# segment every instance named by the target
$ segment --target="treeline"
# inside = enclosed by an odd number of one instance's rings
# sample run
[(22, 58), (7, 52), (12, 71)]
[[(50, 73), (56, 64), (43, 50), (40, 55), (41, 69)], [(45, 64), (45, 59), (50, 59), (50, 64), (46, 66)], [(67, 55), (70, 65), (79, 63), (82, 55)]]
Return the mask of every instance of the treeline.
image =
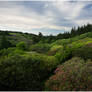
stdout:
[(44, 43), (45, 41), (49, 42), (53, 42), (59, 39), (64, 39), (71, 38), (75, 36), (83, 34), (88, 32), (92, 32), (92, 24), (89, 24), (85, 25), (81, 27), (75, 28), (75, 27), (70, 30), (72, 31), (69, 32), (61, 33), (56, 36), (53, 36), (53, 35), (42, 37), (45, 39)]
[(80, 35), (85, 33), (90, 32), (92, 31), (92, 24), (88, 24), (77, 28), (73, 27), (75, 28), (72, 28), (70, 32), (59, 33), (58, 35), (54, 36), (53, 35), (45, 36), (44, 36), (40, 31), (38, 35), (37, 35), (30, 33), (29, 33), (16, 32), (15, 30), (15, 32), (9, 31), (0, 31), (0, 35), (4, 36), (7, 35), (5, 36), (9, 35), (7, 36), (11, 35), (8, 33), (18, 33), (25, 36), (26, 34), (26, 37), (30, 37), (33, 41), (34, 44), (39, 42), (42, 43), (51, 43), (59, 39), (64, 39), (71, 38), (75, 36)]

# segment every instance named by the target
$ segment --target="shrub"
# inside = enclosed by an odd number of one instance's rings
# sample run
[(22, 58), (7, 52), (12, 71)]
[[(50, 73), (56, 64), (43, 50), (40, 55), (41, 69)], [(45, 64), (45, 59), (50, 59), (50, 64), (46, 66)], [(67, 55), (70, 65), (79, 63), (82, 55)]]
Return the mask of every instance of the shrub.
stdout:
[(73, 50), (77, 50), (77, 49), (82, 47), (86, 45), (87, 44), (92, 43), (92, 38), (86, 38), (73, 42), (70, 44), (69, 45), (72, 49)]
[(20, 42), (15, 46), (20, 50), (27, 50), (28, 48), (27, 49), (27, 44), (24, 42)]
[(50, 45), (46, 43), (42, 44), (43, 43), (40, 43), (30, 46), (30, 50), (33, 51), (35, 51), (39, 53), (45, 53), (50, 49)]
[(72, 58), (72, 59), (59, 66), (55, 71), (55, 75), (54, 75), (47, 80), (45, 84), (45, 90), (52, 91), (91, 91), (92, 89), (92, 61), (88, 60), (90, 61), (86, 61), (86, 64), (85, 61), (80, 58)]
[(25, 54), (21, 55), (17, 54), (14, 54), (7, 57), (8, 56), (6, 56), (0, 59), (0, 90), (36, 90), (34, 91), (42, 90), (44, 81), (51, 75), (52, 68), (53, 69), (56, 67), (57, 61), (55, 58), (56, 57), (50, 56), (52, 57), (48, 56), (48, 57), (43, 55), (35, 54)]
[(5, 56), (12, 56), (16, 54), (21, 54), (21, 55), (25, 53), (23, 50), (17, 49), (14, 47), (10, 47), (12, 48), (4, 49), (0, 50), (0, 57)]
[(48, 53), (50, 55), (55, 55), (57, 52), (62, 50), (63, 48), (63, 46), (59, 45), (56, 45), (52, 46)]
[(89, 59), (91, 59), (92, 61), (92, 47), (84, 46), (72, 52), (72, 55), (75, 56), (80, 57), (86, 60)]
[(16, 48), (7, 48), (9, 49), (4, 49), (0, 50), (0, 56), (4, 56), (9, 54), (13, 52), (15, 49)]
[(64, 62), (72, 57), (71, 52), (72, 54), (71, 48), (69, 46), (65, 46), (65, 47), (62, 48), (64, 49), (59, 50), (55, 55), (56, 58), (58, 59), (59, 63), (63, 63)]
[(58, 64), (58, 60), (53, 56), (49, 56), (41, 54), (36, 53), (32, 53), (30, 54), (24, 54), (23, 57), (33, 58), (31, 59), (35, 60), (40, 61), (44, 63), (42, 66), (42, 68), (43, 66), (45, 70), (46, 69), (50, 71), (54, 69), (54, 67), (55, 69)]
[(61, 39), (63, 40), (58, 40), (51, 44), (52, 46), (57, 45), (65, 45), (71, 43), (73, 41), (70, 39)]

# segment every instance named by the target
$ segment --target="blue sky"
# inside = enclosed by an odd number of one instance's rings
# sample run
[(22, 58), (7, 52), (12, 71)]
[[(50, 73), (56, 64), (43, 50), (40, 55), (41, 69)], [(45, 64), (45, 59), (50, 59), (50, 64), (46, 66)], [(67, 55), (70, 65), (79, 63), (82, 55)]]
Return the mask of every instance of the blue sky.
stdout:
[(62, 33), (66, 31), (70, 31), (72, 27), (76, 27), (81, 26), (88, 23), (92, 23), (92, 1), (78, 1), (80, 0), (72, 1), (67, 1), (53, 0), (51, 1), (0, 1), (0, 29), (14, 31), (19, 31), (32, 33), (37, 34), (40, 32), (41, 32), (45, 35), (49, 35), (51, 34), (55, 35), (59, 33)]

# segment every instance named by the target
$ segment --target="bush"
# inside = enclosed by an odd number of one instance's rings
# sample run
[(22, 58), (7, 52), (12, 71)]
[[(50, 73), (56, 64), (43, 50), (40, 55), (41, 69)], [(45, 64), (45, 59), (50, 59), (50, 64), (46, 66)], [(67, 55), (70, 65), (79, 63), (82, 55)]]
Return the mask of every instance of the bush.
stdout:
[(77, 49), (82, 47), (90, 43), (92, 43), (92, 38), (85, 38), (80, 40), (70, 43), (72, 44), (68, 44), (71, 46), (72, 50), (77, 50)]
[(48, 53), (48, 55), (55, 55), (57, 52), (62, 50), (63, 48), (63, 46), (59, 45), (56, 45), (52, 46)]
[(86, 60), (89, 59), (91, 59), (92, 61), (92, 47), (84, 46), (72, 52), (72, 55), (75, 56), (80, 57)]
[(55, 75), (53, 75), (53, 76), (49, 78), (45, 84), (45, 90), (58, 91), (91, 91), (92, 89), (92, 61), (88, 60), (90, 61), (86, 61), (86, 64), (85, 61), (80, 58), (72, 58), (72, 59), (66, 62), (62, 65), (59, 66), (55, 71)]
[(20, 42), (15, 46), (20, 50), (27, 50), (28, 48), (27, 49), (27, 44), (24, 42)]
[(17, 54), (13, 54), (13, 55), (7, 57), (7, 56), (1, 58), (0, 61), (0, 90), (36, 90), (34, 91), (42, 90), (44, 81), (51, 75), (52, 68), (53, 69), (55, 68), (57, 64), (57, 59), (56, 61), (55, 57), (51, 56), (50, 58), (50, 56), (46, 56), (37, 54), (25, 54), (21, 55)]
[(8, 54), (12, 53), (15, 49), (16, 48), (7, 48), (9, 49), (4, 49), (0, 50), (0, 57), (3, 56), (7, 55), (8, 57)]
[(56, 41), (51, 44), (52, 46), (57, 45), (66, 45), (72, 42), (72, 39), (60, 39), (62, 40), (58, 40)]
[(33, 51), (35, 51), (39, 53), (45, 53), (50, 49), (50, 45), (46, 43), (42, 44), (43, 43), (40, 43), (30, 46), (30, 50)]
[(59, 50), (55, 55), (56, 58), (58, 59), (59, 63), (63, 63), (64, 62), (72, 57), (72, 53), (71, 55), (72, 51), (71, 48), (69, 46), (65, 46), (65, 47), (62, 48), (64, 49)]
[(41, 54), (36, 53), (32, 53), (30, 54), (26, 54), (22, 55), (25, 57), (32, 58), (34, 60), (40, 61), (44, 63), (42, 66), (43, 67), (45, 68), (43, 69), (48, 69), (46, 70), (51, 71), (55, 68), (56, 68), (56, 67), (58, 64), (58, 60), (53, 56), (49, 56)]
[(25, 54), (25, 53), (26, 52), (20, 49), (16, 49), (15, 47), (10, 47), (12, 48), (4, 49), (0, 50), (0, 57), (7, 56), (12, 56), (16, 54), (22, 54), (20, 55)]

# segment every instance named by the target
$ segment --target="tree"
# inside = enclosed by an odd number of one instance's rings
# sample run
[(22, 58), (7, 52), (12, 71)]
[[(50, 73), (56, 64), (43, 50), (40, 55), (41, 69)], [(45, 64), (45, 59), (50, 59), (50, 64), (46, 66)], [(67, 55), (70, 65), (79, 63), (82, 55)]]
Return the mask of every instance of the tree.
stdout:
[(6, 34), (3, 34), (1, 40), (1, 44), (0, 49), (2, 49), (7, 48), (13, 46), (11, 44), (7, 39), (5, 35)]
[(39, 36), (40, 38), (44, 36), (43, 35), (40, 31), (39, 33)]

